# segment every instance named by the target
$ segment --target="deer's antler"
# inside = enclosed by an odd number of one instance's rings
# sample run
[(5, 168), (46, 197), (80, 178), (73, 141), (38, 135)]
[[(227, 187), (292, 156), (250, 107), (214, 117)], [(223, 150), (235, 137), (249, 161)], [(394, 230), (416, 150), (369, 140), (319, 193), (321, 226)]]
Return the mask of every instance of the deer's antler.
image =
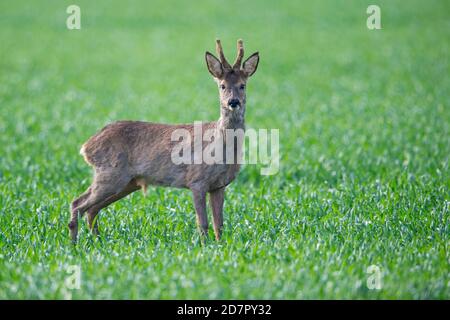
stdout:
[(235, 61), (233, 65), (233, 69), (240, 69), (242, 60), (244, 55), (243, 41), (240, 38), (237, 42), (237, 56)]
[(225, 69), (231, 69), (231, 67), (229, 63), (227, 61), (224, 55), (221, 43), (219, 39), (216, 39), (216, 49), (217, 53), (219, 56), (220, 61)]

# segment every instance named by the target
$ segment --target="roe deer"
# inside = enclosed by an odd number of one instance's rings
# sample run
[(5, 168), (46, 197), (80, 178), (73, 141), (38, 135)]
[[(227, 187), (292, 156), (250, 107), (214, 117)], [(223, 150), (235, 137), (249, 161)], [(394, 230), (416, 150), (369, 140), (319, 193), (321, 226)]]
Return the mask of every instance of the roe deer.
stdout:
[[(207, 235), (208, 227), (206, 201), (206, 194), (210, 193), (210, 203), (212, 211), (215, 237), (220, 240), (223, 224), (223, 207), (225, 187), (235, 179), (240, 167), (238, 163), (228, 164), (223, 163), (217, 164), (174, 164), (171, 160), (171, 154), (174, 143), (171, 138), (172, 132), (177, 129), (184, 129), (192, 133), (195, 126), (188, 124), (174, 125), (160, 124), (137, 121), (119, 121), (106, 126), (83, 145), (80, 152), (88, 164), (94, 168), (94, 178), (90, 188), (71, 203), (71, 219), (69, 226), (72, 241), (76, 242), (78, 230), (78, 217), (86, 213), (89, 226), (93, 234), (98, 234), (98, 229), (96, 216), (101, 209), (139, 189), (145, 190), (147, 185), (154, 185), (183, 188), (188, 188), (192, 191), (198, 226), (202, 235)], [(244, 52), (242, 39), (237, 42), (237, 57), (232, 67), (225, 58), (220, 40), (216, 40), (216, 48), (219, 60), (209, 52), (205, 53), (207, 67), (218, 85), (220, 101), (220, 117), (218, 121), (201, 124), (203, 129), (212, 129), (224, 135), (227, 129), (245, 129), (244, 120), (246, 100), (245, 86), (249, 77), (255, 73), (259, 60), (258, 51), (252, 55), (242, 64)]]

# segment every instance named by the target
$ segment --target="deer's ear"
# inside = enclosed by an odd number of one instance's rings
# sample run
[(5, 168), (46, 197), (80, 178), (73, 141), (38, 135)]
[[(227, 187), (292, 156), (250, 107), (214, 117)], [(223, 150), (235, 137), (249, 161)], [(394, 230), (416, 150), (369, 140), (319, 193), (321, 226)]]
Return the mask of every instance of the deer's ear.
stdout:
[(213, 55), (209, 52), (206, 52), (205, 55), (206, 62), (208, 70), (215, 78), (221, 78), (223, 75), (223, 69), (222, 65), (218, 59)]
[(255, 52), (248, 58), (244, 61), (242, 68), (248, 77), (252, 76), (256, 71), (258, 66), (259, 60), (259, 53), (257, 52)]

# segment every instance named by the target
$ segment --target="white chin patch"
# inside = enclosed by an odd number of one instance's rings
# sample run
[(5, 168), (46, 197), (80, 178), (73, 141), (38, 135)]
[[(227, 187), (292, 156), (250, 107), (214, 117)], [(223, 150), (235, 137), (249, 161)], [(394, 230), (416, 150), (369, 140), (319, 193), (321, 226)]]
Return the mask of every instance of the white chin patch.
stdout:
[(241, 108), (239, 107), (241, 106), (234, 107), (234, 108), (230, 106), (227, 106), (227, 108), (231, 111), (235, 111)]

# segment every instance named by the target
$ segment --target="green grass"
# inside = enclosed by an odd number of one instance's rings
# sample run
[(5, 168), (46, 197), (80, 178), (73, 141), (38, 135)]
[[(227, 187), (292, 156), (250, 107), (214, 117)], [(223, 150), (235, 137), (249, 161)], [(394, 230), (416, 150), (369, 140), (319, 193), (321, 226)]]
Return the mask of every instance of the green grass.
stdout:
[[(376, 1), (382, 12), (382, 30), (371, 31), (366, 28), (366, 7), (374, 1), (281, 1), (181, 2), (174, 6), (167, 1), (75, 1), (82, 9), (82, 30), (69, 32), (65, 26), (67, 1), (1, 1), (0, 12), (0, 299), (63, 299), (67, 266), (81, 266), (81, 289), (73, 291), (73, 299), (136, 298), (264, 298), (450, 299), (449, 223), (450, 85), (450, 25), (448, 1)], [(227, 191), (225, 207), (225, 235), (220, 243), (211, 240), (202, 247), (195, 225), (195, 215), (189, 191), (151, 188), (145, 197), (139, 192), (107, 208), (98, 216), (102, 240), (91, 237), (84, 222), (80, 226), (80, 244), (71, 246), (67, 228), (70, 202), (90, 184), (91, 170), (77, 153), (82, 143), (110, 120), (127, 119), (180, 123), (218, 119), (217, 90), (204, 65), (204, 50), (214, 50), (214, 38), (220, 37), (231, 60), (235, 52), (235, 40), (243, 37), (247, 55), (259, 50), (262, 62), (248, 86), (247, 126), (254, 128), (280, 129), (280, 172), (273, 176), (260, 176), (259, 167), (247, 165)], [(368, 266), (377, 264), (382, 270), (382, 290), (369, 290), (366, 285)]]

